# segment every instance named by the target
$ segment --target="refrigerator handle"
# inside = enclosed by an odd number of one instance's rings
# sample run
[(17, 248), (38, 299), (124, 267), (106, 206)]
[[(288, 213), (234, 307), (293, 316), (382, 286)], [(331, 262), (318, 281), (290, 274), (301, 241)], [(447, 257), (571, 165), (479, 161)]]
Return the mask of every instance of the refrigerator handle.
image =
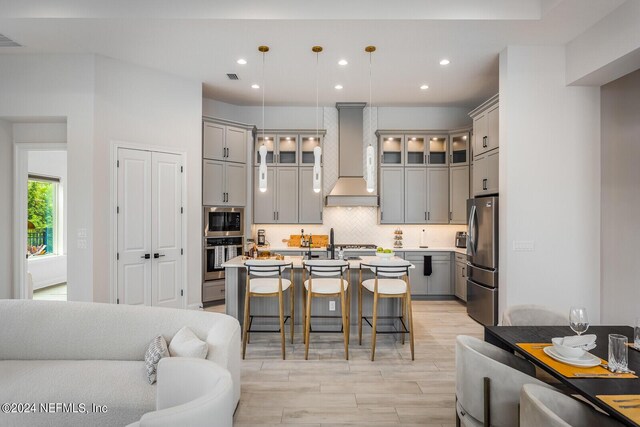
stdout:
[(471, 208), (468, 221), (468, 234), (467, 251), (467, 255), (474, 256), (476, 255), (476, 250), (475, 248), (476, 244), (475, 239), (476, 241), (475, 230), (476, 211), (476, 207), (474, 204)]

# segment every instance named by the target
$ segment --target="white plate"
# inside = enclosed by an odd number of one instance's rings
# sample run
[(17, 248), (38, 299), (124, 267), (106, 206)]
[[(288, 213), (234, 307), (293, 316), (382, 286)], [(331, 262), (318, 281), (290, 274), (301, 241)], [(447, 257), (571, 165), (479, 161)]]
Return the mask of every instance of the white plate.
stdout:
[(384, 253), (376, 252), (376, 256), (380, 258), (386, 259), (391, 258), (395, 256), (395, 252), (388, 253)]
[(594, 367), (600, 365), (601, 359), (595, 356), (590, 353), (586, 352), (580, 357), (575, 359), (566, 358), (557, 353), (553, 346), (548, 346), (543, 348), (543, 352), (553, 359), (566, 364), (578, 367)]

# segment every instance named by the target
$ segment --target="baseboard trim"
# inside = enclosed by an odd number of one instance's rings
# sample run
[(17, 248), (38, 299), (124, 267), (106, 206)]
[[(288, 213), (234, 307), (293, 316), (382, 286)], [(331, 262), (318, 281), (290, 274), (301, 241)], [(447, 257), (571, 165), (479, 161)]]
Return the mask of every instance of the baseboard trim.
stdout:
[(201, 303), (197, 303), (193, 304), (189, 304), (187, 307), (187, 309), (192, 310), (203, 310), (203, 307)]

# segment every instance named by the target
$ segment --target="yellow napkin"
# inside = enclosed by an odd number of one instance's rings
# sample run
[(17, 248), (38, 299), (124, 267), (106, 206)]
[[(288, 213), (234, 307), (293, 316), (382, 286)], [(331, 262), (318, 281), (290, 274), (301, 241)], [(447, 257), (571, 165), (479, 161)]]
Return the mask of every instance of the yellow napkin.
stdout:
[[(568, 378), (578, 378), (573, 375), (577, 373), (584, 374), (610, 374), (611, 372), (600, 366), (589, 368), (583, 368), (569, 365), (555, 360), (544, 353), (543, 348), (552, 344), (547, 343), (517, 343), (516, 345), (546, 365), (550, 367), (562, 375)], [(619, 375), (608, 377), (601, 377), (604, 378), (610, 379), (625, 378), (637, 378), (637, 376), (630, 374), (619, 374)], [(607, 362), (601, 359), (602, 364)]]
[[(615, 409), (630, 419), (637, 423), (640, 423), (640, 407), (632, 408), (621, 408), (624, 406), (633, 406), (640, 405), (640, 395), (596, 395), (596, 397)], [(618, 402), (622, 400), (625, 402)]]

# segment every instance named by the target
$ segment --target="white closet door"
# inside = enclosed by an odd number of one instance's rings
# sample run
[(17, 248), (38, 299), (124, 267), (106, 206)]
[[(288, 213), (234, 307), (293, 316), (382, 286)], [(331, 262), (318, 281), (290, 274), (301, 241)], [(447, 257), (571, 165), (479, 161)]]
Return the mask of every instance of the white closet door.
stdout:
[(151, 182), (151, 199), (152, 203), (151, 214), (152, 231), (151, 236), (153, 251), (151, 263), (152, 271), (151, 301), (153, 306), (180, 308), (182, 304), (181, 292), (182, 288), (182, 258), (181, 253), (182, 241), (181, 212), (182, 208), (181, 159), (180, 155), (153, 152), (151, 156), (152, 161)]
[(118, 149), (118, 212), (117, 217), (118, 263), (118, 299), (121, 304), (144, 305), (151, 305), (151, 258), (152, 254), (151, 239), (151, 153), (146, 151), (123, 149)]

